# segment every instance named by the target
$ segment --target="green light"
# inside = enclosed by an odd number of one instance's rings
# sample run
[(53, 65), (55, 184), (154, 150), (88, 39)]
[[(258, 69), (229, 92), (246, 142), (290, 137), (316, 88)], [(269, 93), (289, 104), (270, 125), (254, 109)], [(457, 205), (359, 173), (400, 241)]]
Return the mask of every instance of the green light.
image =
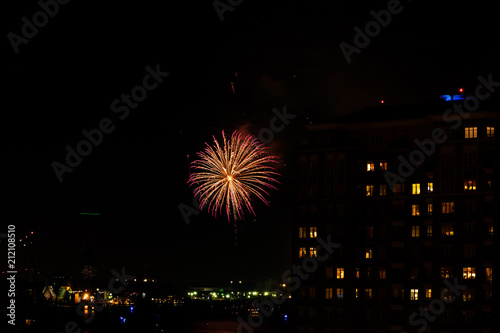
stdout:
[(100, 213), (80, 213), (80, 215), (100, 215)]

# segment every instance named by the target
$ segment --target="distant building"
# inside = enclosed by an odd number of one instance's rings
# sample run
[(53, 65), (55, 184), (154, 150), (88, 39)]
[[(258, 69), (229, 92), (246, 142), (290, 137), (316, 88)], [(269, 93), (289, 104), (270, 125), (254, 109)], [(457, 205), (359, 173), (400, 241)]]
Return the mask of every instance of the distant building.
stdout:
[[(491, 101), (482, 101), (479, 109), (461, 120), (458, 113), (448, 114), (446, 119), (455, 118), (447, 123), (442, 114), (457, 101), (368, 108), (332, 123), (308, 125), (309, 142), (294, 153), (295, 194), (292, 249), (293, 263), (300, 266), (305, 258), (325, 255), (323, 250), (316, 250), (318, 236), (325, 240), (329, 234), (333, 242), (342, 244), (326, 260), (318, 263), (318, 269), (300, 283), (292, 298), (294, 312), (291, 316), (297, 333), (358, 333), (415, 332), (426, 324), (427, 332), (451, 333), (456, 332), (495, 333), (500, 331), (498, 320), (498, 247), (496, 243), (499, 219), (500, 159), (500, 107)], [(454, 295), (446, 286), (445, 279), (453, 283), (468, 287)], [(434, 308), (427, 318), (418, 309), (430, 305)]]

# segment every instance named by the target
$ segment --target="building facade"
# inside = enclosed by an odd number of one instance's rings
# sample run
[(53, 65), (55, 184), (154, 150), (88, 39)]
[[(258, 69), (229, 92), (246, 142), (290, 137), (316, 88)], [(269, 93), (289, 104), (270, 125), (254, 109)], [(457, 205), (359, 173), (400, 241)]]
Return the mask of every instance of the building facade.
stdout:
[(438, 102), (365, 109), (335, 122), (308, 126), (308, 143), (296, 150), (294, 157), (295, 193), (296, 197), (292, 253), (294, 266), (300, 267), (306, 258), (319, 256), (318, 237), (341, 244), (306, 277), (304, 272), (292, 296), (294, 312), (291, 316), (297, 333), (372, 333), (393, 332), (488, 333), (499, 332), (498, 282), (498, 249), (496, 245), (500, 180), (500, 146), (499, 142), (500, 110), (496, 103), (483, 103), (478, 110), (465, 117), (455, 113), (446, 113), (455, 102)]

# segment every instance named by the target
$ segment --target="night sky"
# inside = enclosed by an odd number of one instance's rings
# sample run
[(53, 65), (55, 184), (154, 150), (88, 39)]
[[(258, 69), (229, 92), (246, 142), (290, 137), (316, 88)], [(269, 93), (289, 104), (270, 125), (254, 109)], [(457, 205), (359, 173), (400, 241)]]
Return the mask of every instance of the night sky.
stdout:
[[(42, 274), (50, 275), (62, 268), (67, 274), (78, 275), (86, 261), (86, 239), (90, 240), (99, 274), (105, 279), (111, 269), (125, 267), (132, 273), (143, 274), (146, 263), (149, 276), (165, 281), (201, 285), (224, 283), (232, 279), (258, 282), (271, 278), (278, 280), (290, 262), (292, 193), (291, 152), (304, 138), (303, 124), (332, 120), (369, 106), (379, 105), (381, 99), (388, 105), (436, 100), (442, 94), (458, 93), (459, 87), (471, 90), (476, 86), (477, 76), (492, 73), (500, 82), (497, 13), (487, 1), (471, 3), (467, 6), (452, 2), (401, 1), (401, 10), (348, 64), (339, 46), (342, 41), (354, 45), (355, 26), (363, 28), (373, 18), (369, 12), (387, 9), (389, 1), (351, 2), (315, 1), (300, 2), (247, 0), (225, 13), (222, 23), (211, 1), (118, 2), (114, 5), (73, 1), (59, 6), (59, 12), (15, 53), (7, 36), (9, 32), (21, 34), (23, 15), (30, 20), (40, 8), (36, 1), (4, 4), (4, 67), (2, 188), (6, 196), (3, 201), (1, 234), (8, 224), (16, 224), (20, 237), (32, 230), (36, 233), (33, 248), (35, 263)], [(192, 205), (192, 192), (186, 184), (189, 175), (187, 154), (192, 160), (211, 138), (237, 129), (256, 135), (270, 123), (273, 107), (282, 110), (285, 104), (289, 113), (298, 115), (270, 144), (270, 151), (280, 157), (280, 190), (271, 192), (271, 207), (256, 202), (257, 218), (247, 214), (239, 234), (239, 254), (234, 252), (234, 234), (226, 218), (213, 218), (203, 211), (186, 224), (178, 208), (181, 203)], [(67, 145), (74, 148), (84, 137), (81, 130), (97, 128), (102, 118), (109, 118), (115, 127), (71, 173), (65, 173), (60, 184), (51, 166), (52, 161), (64, 163)], [(171, 73), (122, 120), (111, 108), (112, 102), (142, 83), (148, 66)], [(99, 212), (101, 216), (79, 216), (83, 212)]]

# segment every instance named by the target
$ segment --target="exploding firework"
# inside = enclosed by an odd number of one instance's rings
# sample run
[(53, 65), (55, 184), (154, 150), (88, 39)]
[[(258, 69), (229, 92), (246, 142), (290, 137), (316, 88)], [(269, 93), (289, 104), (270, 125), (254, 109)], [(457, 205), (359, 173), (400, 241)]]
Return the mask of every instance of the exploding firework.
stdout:
[(239, 131), (234, 131), (230, 139), (226, 139), (223, 130), (222, 135), (223, 141), (221, 146), (214, 136), (214, 145), (206, 144), (205, 150), (198, 153), (199, 159), (192, 162), (191, 168), (195, 170), (190, 176), (188, 184), (195, 187), (194, 195), (200, 197), (200, 206), (204, 208), (207, 204), (209, 212), (213, 215), (221, 214), (223, 208), (225, 208), (229, 221), (231, 212), (239, 218), (243, 215), (243, 205), (255, 216), (251, 203), (251, 195), (255, 195), (267, 205), (269, 204), (264, 195), (269, 195), (265, 188), (277, 189), (271, 183), (280, 183), (272, 177), (279, 175), (270, 164), (277, 163), (277, 157), (267, 155), (265, 146), (259, 142), (253, 135), (247, 135), (244, 139)]

